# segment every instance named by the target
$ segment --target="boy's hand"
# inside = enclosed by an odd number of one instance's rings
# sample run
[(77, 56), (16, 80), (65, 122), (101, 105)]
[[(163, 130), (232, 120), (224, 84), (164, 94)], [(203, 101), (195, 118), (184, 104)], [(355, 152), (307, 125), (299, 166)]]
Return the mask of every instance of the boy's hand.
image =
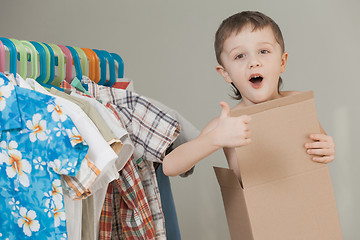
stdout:
[(251, 116), (243, 115), (239, 117), (230, 117), (230, 108), (226, 102), (220, 102), (221, 108), (222, 106), (222, 111), (218, 119), (217, 125), (214, 130), (216, 138), (216, 144), (220, 147), (227, 147), (231, 148), (243, 146), (248, 144), (251, 142), (250, 138), (249, 123), (251, 120)]
[(312, 159), (313, 161), (321, 163), (327, 163), (332, 162), (335, 158), (335, 145), (332, 137), (324, 134), (312, 134), (311, 133), (310, 138), (316, 142), (314, 142), (305, 144), (305, 148), (307, 149), (307, 153), (314, 156)]

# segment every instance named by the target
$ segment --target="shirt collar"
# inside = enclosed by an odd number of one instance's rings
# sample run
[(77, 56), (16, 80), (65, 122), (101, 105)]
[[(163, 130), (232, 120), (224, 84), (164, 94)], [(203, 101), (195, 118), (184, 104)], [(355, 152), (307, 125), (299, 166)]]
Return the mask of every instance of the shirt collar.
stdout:
[(14, 86), (6, 76), (2, 73), (0, 73), (0, 131), (8, 130), (12, 129), (21, 128), (23, 127), (19, 105), (16, 90)]

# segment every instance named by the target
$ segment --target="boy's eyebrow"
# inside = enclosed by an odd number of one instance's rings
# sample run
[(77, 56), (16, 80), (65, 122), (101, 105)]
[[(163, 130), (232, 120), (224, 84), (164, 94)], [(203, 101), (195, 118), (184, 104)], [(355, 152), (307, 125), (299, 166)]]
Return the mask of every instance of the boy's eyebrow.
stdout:
[(259, 42), (259, 44), (268, 44), (274, 46), (274, 43), (268, 42)]
[(229, 54), (232, 54), (230, 53), (237, 49), (243, 47), (241, 46), (237, 46), (233, 48), (229, 51)]
[[(274, 43), (268, 42), (264, 41), (266, 42), (260, 42), (256, 43), (259, 45), (263, 44), (267, 44), (273, 46), (274, 46)], [(231, 52), (239, 48), (240, 48), (244, 47), (241, 45), (239, 45), (233, 48), (229, 51), (229, 54), (231, 54)]]

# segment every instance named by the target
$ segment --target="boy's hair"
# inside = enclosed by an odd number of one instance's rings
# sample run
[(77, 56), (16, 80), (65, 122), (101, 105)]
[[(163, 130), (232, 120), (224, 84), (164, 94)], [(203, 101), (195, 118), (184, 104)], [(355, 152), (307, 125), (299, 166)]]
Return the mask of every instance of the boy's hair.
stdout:
[[(285, 50), (285, 46), (282, 34), (280, 29), (278, 25), (269, 17), (262, 13), (255, 11), (244, 11), (235, 14), (229, 17), (222, 22), (217, 31), (215, 37), (215, 43), (214, 43), (216, 58), (219, 64), (222, 65), (222, 62), (220, 56), (223, 49), (223, 45), (226, 39), (233, 33), (237, 34), (242, 31), (244, 27), (249, 25), (253, 26), (253, 31), (264, 28), (265, 27), (270, 26), (274, 34), (275, 39), (279, 44), (283, 53)], [(240, 100), (242, 98), (240, 93), (233, 83), (232, 84), (235, 95), (233, 98)], [(281, 76), (279, 77), (278, 92), (282, 82)]]

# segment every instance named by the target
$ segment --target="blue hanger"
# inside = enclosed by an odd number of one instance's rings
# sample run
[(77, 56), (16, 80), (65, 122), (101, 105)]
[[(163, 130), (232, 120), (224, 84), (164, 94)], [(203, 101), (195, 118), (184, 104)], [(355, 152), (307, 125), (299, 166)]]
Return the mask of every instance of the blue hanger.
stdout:
[[(115, 64), (114, 59), (109, 52), (108, 52), (104, 50), (100, 50), (103, 54), (105, 58), (106, 58), (109, 65), (109, 81), (108, 81), (103, 85), (111, 87), (115, 82), (116, 81), (115, 70)], [(106, 73), (106, 69), (105, 67), (105, 71)]]
[[(110, 87), (114, 84), (116, 80), (115, 73), (115, 64), (114, 59), (107, 51), (103, 50), (99, 50), (93, 49), (98, 56), (100, 61), (101, 75), (101, 76), (100, 80), (98, 84), (106, 86), (110, 86)], [(109, 65), (109, 73), (110, 79), (108, 82), (106, 79), (107, 73), (106, 75), (107, 66), (107, 62)]]
[(43, 82), (46, 80), (47, 74), (47, 65), (46, 52), (43, 44), (34, 41), (30, 41), (30, 43), (34, 45), (35, 48), (39, 54), (40, 70), (40, 74), (36, 79), (36, 81), (40, 83), (43, 86), (48, 88), (52, 88), (53, 87), (61, 91), (65, 91), (62, 88), (49, 84)]
[(80, 59), (78, 54), (76, 50), (74, 48), (70, 46), (66, 46), (70, 51), (72, 55), (73, 59), (76, 72), (76, 76), (81, 82), (82, 76), (82, 72), (80, 63)]
[(124, 63), (122, 59), (118, 54), (114, 53), (110, 53), (112, 57), (113, 57), (116, 62), (117, 60), (118, 66), (118, 78), (123, 78), (124, 76)]
[(50, 58), (50, 72), (49, 79), (47, 79), (46, 83), (49, 84), (50, 84), (54, 81), (55, 77), (55, 57), (53, 49), (47, 44), (43, 42), (44, 46), (45, 45), (48, 50), (50, 55), (49, 54)]
[(100, 85), (104, 85), (106, 82), (106, 59), (102, 52), (100, 50), (94, 49), (93, 50), (97, 55), (99, 59), (100, 64), (100, 81), (97, 83)]
[(0, 37), (1, 42), (2, 40), (3, 45), (7, 47), (9, 51), (10, 57), (10, 68), (9, 72), (15, 75), (16, 77), (17, 67), (17, 51), (15, 46), (13, 42), (10, 40), (6, 38), (2, 37)]

